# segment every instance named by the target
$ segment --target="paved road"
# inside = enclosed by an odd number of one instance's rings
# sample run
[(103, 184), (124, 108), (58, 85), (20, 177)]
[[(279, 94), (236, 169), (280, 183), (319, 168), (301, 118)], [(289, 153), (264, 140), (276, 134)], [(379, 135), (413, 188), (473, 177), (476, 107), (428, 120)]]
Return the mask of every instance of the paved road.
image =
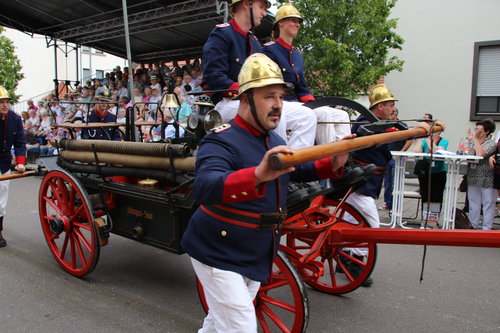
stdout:
[[(41, 332), (62, 333), (82, 331), (109, 332), (196, 332), (204, 315), (198, 300), (194, 284), (194, 274), (187, 257), (172, 254), (112, 235), (109, 246), (102, 248), (99, 263), (91, 274), (81, 279), (73, 277), (64, 272), (53, 259), (40, 230), (37, 207), (37, 195), (40, 179), (26, 178), (11, 181), (11, 192), (4, 234), (9, 246), (0, 250), (0, 332)], [(332, 296), (309, 289), (310, 309), (309, 332), (500, 332), (500, 249), (428, 247), (424, 281), (419, 284), (419, 278), (423, 247), (415, 246), (381, 245), (373, 277), (375, 282), (372, 288), (362, 288), (343, 296)]]

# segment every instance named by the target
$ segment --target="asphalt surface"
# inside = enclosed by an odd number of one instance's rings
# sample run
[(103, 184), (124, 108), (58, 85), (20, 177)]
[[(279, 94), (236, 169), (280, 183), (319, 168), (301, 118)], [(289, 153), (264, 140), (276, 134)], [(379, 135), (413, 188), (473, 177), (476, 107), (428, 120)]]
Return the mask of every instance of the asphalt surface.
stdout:
[[(41, 231), (38, 215), (38, 189), (41, 179), (33, 177), (11, 181), (8, 212), (5, 218), (4, 234), (9, 246), (0, 250), (0, 332), (71, 332), (84, 331), (107, 332), (196, 332), (205, 316), (198, 299), (195, 283), (195, 276), (187, 256), (173, 254), (113, 235), (108, 246), (102, 248), (99, 261), (95, 270), (85, 278), (76, 278), (63, 271), (52, 257)], [(361, 288), (342, 296), (329, 295), (307, 288), (310, 305), (309, 332), (500, 332), (500, 249), (448, 247), (428, 247), (423, 282), (419, 282), (423, 250), (423, 246), (379, 245), (377, 263), (372, 276), (375, 282), (371, 288)]]

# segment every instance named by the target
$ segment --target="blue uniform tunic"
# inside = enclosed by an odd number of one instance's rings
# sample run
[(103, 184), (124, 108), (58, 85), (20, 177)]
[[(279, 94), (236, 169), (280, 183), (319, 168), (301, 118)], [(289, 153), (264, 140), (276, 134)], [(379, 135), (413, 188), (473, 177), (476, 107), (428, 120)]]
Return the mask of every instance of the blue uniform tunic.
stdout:
[[(381, 169), (370, 177), (365, 185), (356, 190), (357, 193), (377, 199), (380, 193), (384, 176), (384, 169), (392, 158), (391, 149), (389, 144), (382, 144), (375, 147), (363, 149), (352, 152), (352, 157), (355, 162), (357, 161), (363, 164), (374, 164)], [(361, 125), (361, 124), (354, 124), (350, 132), (355, 133)], [(356, 118), (356, 122), (367, 122), (367, 119), (363, 116)]]
[(0, 170), (2, 174), (6, 172), (10, 169), (12, 162), (11, 149), (13, 146), (17, 164), (25, 164), (26, 157), (26, 138), (25, 140), (23, 125), (21, 117), (11, 110), (6, 113), (5, 118), (6, 119), (0, 120)]
[[(254, 53), (262, 52), (262, 47), (252, 32), (244, 33), (233, 18), (229, 23), (220, 24), (215, 27), (210, 34), (208, 39), (203, 48), (203, 81), (202, 86), (206, 89), (211, 90), (234, 89), (238, 89), (238, 75), (243, 64), (247, 57)], [(233, 97), (237, 95), (237, 93), (214, 94), (211, 98), (215, 104), (221, 100), (223, 96), (228, 97)]]
[[(218, 205), (254, 213), (275, 213), (281, 208), (285, 211), (289, 179), (311, 181), (319, 178), (336, 177), (331, 170), (330, 158), (297, 166), (294, 173), (282, 175), (279, 179), (260, 184), (256, 189), (254, 171), (266, 152), (273, 147), (285, 144), (284, 140), (273, 132), (263, 135), (259, 133), (238, 116), (230, 123), (231, 127), (218, 133), (211, 133), (202, 140), (196, 161), (196, 172), (194, 192), (197, 201), (202, 205)], [(267, 282), (273, 258), (279, 245), (280, 232), (276, 230), (258, 230), (239, 226), (221, 221), (207, 214), (199, 207), (192, 217), (182, 239), (182, 247), (193, 258), (205, 264), (219, 269), (232, 271), (256, 281)]]
[[(121, 139), (120, 133), (117, 127), (103, 127), (105, 128), (85, 129), (82, 132), (82, 139), (105, 140), (109, 140), (120, 141)], [(89, 114), (88, 121), (90, 123), (116, 123), (116, 116), (106, 111), (104, 115), (99, 115), (94, 109), (90, 115)]]
[(283, 39), (279, 38), (277, 40), (266, 43), (263, 48), (263, 52), (279, 65), (285, 81), (294, 85), (294, 96), (288, 95), (286, 98), (287, 101), (296, 101), (298, 100), (304, 103), (314, 99), (314, 98), (311, 92), (307, 87), (305, 76), (304, 60), (302, 54), (296, 48), (291, 45), (288, 45)]

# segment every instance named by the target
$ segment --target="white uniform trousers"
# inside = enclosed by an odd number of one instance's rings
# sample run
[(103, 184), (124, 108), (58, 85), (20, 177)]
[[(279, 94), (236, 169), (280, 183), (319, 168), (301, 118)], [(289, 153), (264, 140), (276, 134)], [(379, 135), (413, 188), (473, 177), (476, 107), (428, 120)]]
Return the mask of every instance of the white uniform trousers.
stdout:
[[(9, 186), (9, 180), (4, 180), (6, 181), (0, 181), (0, 217), (5, 216), (8, 198)], [(10, 170), (3, 174), (10, 174)]]
[(283, 101), (283, 113), (285, 116), (286, 130), (291, 132), (290, 133), (288, 141), (288, 145), (294, 148), (301, 148), (314, 146), (316, 136), (317, 118), (314, 112), (309, 108), (302, 105), (304, 104), (297, 102), (291, 102)]
[(316, 141), (317, 144), (323, 144), (332, 142), (336, 142), (351, 134), (350, 118), (348, 113), (346, 111), (326, 106), (320, 107), (312, 110), (315, 112), (318, 122), (326, 122), (330, 123), (335, 122), (342, 122), (346, 124), (317, 124)]
[[(316, 132), (316, 118), (311, 109), (304, 107), (301, 103), (284, 101), (283, 104), (283, 108), (280, 121), (278, 126), (274, 131), (284, 139), (288, 145), (294, 148), (301, 148), (313, 146)], [(233, 119), (237, 113), (239, 105), (239, 100), (234, 100), (227, 98), (222, 99), (214, 108), (221, 114), (222, 120), (225, 123)], [(290, 136), (287, 135), (287, 129), (291, 132)]]
[(192, 258), (191, 261), (197, 276), (203, 285), (205, 296), (209, 309), (208, 315), (204, 319), (203, 326), (197, 333), (210, 333), (214, 332), (225, 333), (257, 333), (257, 320), (253, 301), (260, 287), (260, 282), (249, 279), (235, 272), (222, 270), (206, 265)]
[(492, 227), (496, 211), (496, 201), (498, 193), (496, 189), (492, 188), (485, 188), (477, 186), (472, 185), (468, 185), (467, 192), (468, 196), (469, 208), (469, 217), (472, 225), (476, 230), (480, 224), (480, 219), (481, 205), (483, 208), (483, 215), (482, 230), (490, 230)]
[[(346, 202), (348, 203), (358, 210), (365, 218), (369, 225), (373, 228), (380, 228), (380, 220), (376, 204), (375, 199), (369, 196), (367, 196), (354, 192), (347, 198)], [(352, 248), (343, 250), (350, 250), (352, 254), (360, 256), (365, 256), (369, 253), (366, 248)], [(351, 222), (355, 222), (353, 217), (350, 215), (345, 218)]]

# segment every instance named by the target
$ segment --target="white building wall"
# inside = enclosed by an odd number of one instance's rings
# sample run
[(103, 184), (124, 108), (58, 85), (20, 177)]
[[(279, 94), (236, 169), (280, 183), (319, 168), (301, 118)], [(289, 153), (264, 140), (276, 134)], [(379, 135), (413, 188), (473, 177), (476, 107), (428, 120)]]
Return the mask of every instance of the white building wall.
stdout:
[(399, 18), (397, 33), (405, 39), (402, 51), (392, 52), (405, 62), (403, 72), (392, 72), (385, 78), (385, 82), (399, 100), (397, 104), (401, 119), (408, 119), (420, 117), (425, 113), (432, 113), (436, 119), (442, 119), (447, 126), (446, 132), (442, 135), (450, 141), (449, 150), (455, 151), (467, 128), (473, 128), (475, 123), (469, 121), (471, 98), (474, 42), (500, 39), (500, 21), (498, 17), (500, 10), (500, 1), (496, 0), (418, 0), (399, 0), (392, 12), (393, 17)]
[[(55, 70), (54, 51), (53, 47), (47, 48), (45, 37), (36, 34), (34, 38), (17, 30), (6, 28), (3, 35), (12, 40), (16, 48), (15, 52), (21, 62), (22, 68), (25, 78), (20, 81), (15, 93), (21, 96), (19, 101), (23, 101), (28, 99), (48, 92), (54, 89)], [(91, 60), (88, 52), (82, 52), (78, 60), (80, 69), (78, 75), (81, 82), (81, 68), (90, 68), (90, 62), (94, 76), (97, 70), (109, 71), (117, 66), (126, 67), (126, 60), (109, 54), (97, 54), (92, 51)], [(76, 64), (77, 60), (75, 51), (69, 52), (67, 58), (62, 50), (57, 50), (58, 58), (57, 62), (58, 68), (58, 79), (76, 81), (77, 73)], [(60, 47), (65, 50), (64, 44)], [(68, 44), (68, 50), (72, 49)], [(39, 99), (35, 97), (35, 102)]]

